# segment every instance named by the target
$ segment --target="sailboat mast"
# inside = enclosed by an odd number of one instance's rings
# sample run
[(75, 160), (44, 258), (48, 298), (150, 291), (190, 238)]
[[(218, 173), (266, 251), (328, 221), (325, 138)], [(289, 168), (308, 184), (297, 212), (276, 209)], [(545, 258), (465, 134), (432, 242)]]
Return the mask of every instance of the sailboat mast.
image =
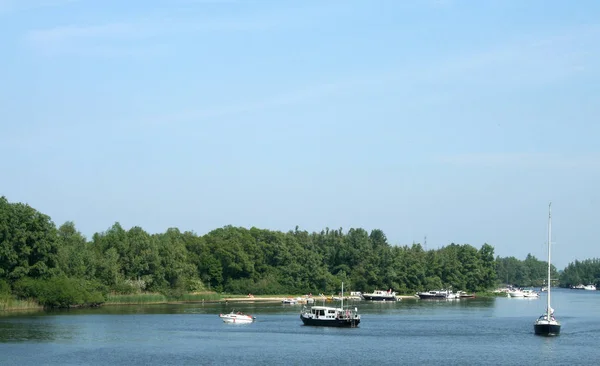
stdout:
[(550, 301), (551, 283), (551, 228), (552, 230), (551, 221), (551, 201), (549, 204), (549, 208), (548, 231), (548, 274), (547, 272), (548, 279), (547, 284), (548, 288), (547, 295), (547, 313), (548, 319), (550, 319), (551, 311)]
[(343, 283), (342, 281), (342, 285), (341, 300), (341, 307), (343, 310), (343, 295), (344, 297), (343, 292)]

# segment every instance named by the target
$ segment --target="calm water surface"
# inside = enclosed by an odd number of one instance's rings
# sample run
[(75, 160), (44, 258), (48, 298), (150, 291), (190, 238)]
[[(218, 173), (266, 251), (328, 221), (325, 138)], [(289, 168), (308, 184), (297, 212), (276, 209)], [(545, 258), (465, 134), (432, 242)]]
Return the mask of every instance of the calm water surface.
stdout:
[[(562, 325), (561, 336), (549, 338), (533, 335), (533, 321), (545, 310), (545, 293), (538, 299), (465, 299), (458, 301), (442, 301), (406, 300), (396, 303), (355, 302), (363, 319), (358, 329), (341, 329), (303, 326), (299, 317), (300, 306), (273, 304), (203, 304), (109, 307), (94, 309), (0, 316), (0, 365), (143, 365), (258, 364), (262, 365), (351, 364), (473, 364), (534, 365), (551, 363), (555, 365), (600, 365), (600, 291), (556, 290), (553, 294), (553, 306)], [(216, 316), (221, 312), (228, 312), (233, 308), (257, 316), (254, 324), (225, 324)]]

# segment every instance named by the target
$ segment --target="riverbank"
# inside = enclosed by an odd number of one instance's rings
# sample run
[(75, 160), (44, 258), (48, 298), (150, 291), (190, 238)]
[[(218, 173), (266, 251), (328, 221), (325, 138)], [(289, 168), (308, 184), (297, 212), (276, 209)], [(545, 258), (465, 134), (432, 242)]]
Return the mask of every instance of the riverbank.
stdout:
[[(306, 296), (290, 295), (258, 295), (254, 296), (242, 295), (225, 295), (212, 292), (206, 292), (202, 293), (192, 293), (174, 297), (170, 297), (160, 293), (149, 293), (122, 295), (108, 295), (103, 303), (96, 305), (97, 306), (147, 305), (171, 304), (216, 303), (268, 303), (266, 302), (280, 303), (286, 299), (299, 299), (299, 304), (306, 300)], [(33, 300), (21, 300), (11, 299), (4, 302), (0, 301), (0, 312), (40, 311), (45, 308)], [(418, 299), (417, 295), (397, 295), (398, 300), (409, 300)], [(313, 296), (312, 298), (319, 302), (323, 301), (332, 302), (331, 297)], [(344, 297), (345, 302), (353, 299), (350, 297)], [(482, 297), (490, 294), (485, 293)]]
[[(292, 298), (295, 299), (307, 299), (302, 296), (296, 296), (288, 295), (290, 296), (278, 295), (274, 295), (269, 297), (256, 296), (252, 297), (245, 296), (241, 297), (233, 296), (225, 297), (220, 301), (233, 302), (280, 302), (286, 299)], [(400, 295), (396, 296), (398, 300), (407, 299), (418, 299), (418, 296), (414, 295)], [(328, 297), (315, 296), (317, 297), (311, 297), (317, 301), (327, 300), (327, 302)], [(344, 301), (352, 300), (352, 297), (344, 297)]]
[(30, 311), (43, 310), (43, 306), (37, 302), (31, 299), (27, 300), (22, 300), (16, 299), (11, 296), (4, 296), (0, 298), (0, 312)]

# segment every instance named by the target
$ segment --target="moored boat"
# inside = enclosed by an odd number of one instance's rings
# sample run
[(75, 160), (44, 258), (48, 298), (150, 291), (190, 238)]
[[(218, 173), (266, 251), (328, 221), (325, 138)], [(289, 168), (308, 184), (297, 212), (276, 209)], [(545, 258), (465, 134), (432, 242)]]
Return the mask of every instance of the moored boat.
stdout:
[(225, 323), (229, 323), (244, 324), (251, 323), (257, 318), (248, 314), (244, 314), (241, 312), (234, 312), (232, 309), (231, 313), (225, 314), (219, 314), (219, 316)]
[(523, 297), (528, 298), (537, 298), (539, 297), (539, 293), (534, 291), (534, 290), (529, 289), (525, 289), (524, 291), (523, 289)]
[(507, 292), (508, 296), (508, 297), (517, 298), (519, 298), (524, 297), (524, 293), (523, 290), (519, 289), (514, 289)]
[(371, 293), (365, 293), (361, 294), (361, 295), (364, 300), (379, 301), (398, 301), (398, 299), (395, 292), (390, 290), (386, 291), (378, 290), (376, 290)]
[(469, 294), (464, 291), (457, 291), (456, 296), (456, 297), (460, 299), (465, 298), (475, 298), (475, 295), (473, 294)]
[(441, 289), (443, 290), (434, 290), (423, 292), (418, 292), (417, 295), (420, 299), (432, 299), (439, 300), (450, 299), (454, 299), (458, 298), (457, 294), (454, 293), (450, 290), (445, 290)]

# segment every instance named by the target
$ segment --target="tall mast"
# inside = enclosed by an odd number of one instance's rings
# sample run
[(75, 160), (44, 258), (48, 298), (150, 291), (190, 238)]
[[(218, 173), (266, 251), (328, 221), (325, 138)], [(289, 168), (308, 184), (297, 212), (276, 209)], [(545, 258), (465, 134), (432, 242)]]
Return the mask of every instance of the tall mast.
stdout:
[(341, 300), (341, 307), (343, 310), (343, 295), (344, 297), (343, 292), (343, 283), (342, 281), (342, 285)]
[(547, 284), (548, 288), (547, 301), (547, 313), (548, 319), (550, 319), (551, 311), (550, 301), (551, 281), (551, 228), (552, 230), (551, 221), (551, 201), (549, 204), (549, 208), (548, 231), (548, 274), (547, 272), (548, 279)]

